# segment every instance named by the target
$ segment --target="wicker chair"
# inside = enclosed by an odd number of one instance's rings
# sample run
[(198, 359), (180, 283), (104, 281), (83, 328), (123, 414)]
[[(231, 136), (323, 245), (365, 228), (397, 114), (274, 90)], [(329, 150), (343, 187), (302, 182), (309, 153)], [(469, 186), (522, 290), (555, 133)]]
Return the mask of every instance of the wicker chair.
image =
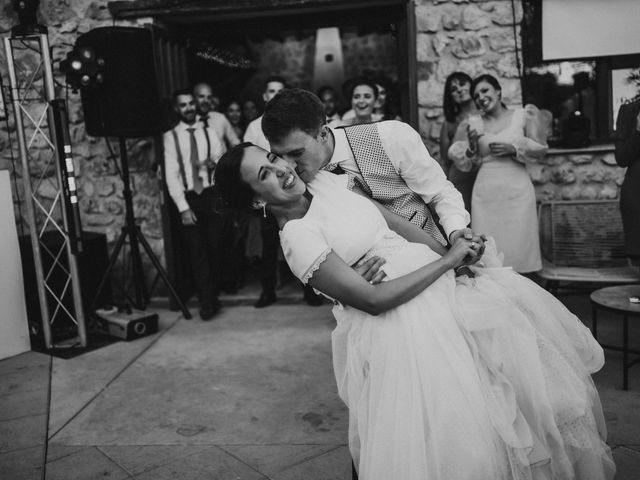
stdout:
[(640, 279), (638, 269), (631, 266), (624, 252), (623, 232), (618, 200), (603, 200), (583, 201), (554, 201), (541, 203), (538, 210), (543, 269), (537, 273), (546, 283), (545, 287), (554, 294), (558, 293), (560, 282), (610, 284), (639, 283)]

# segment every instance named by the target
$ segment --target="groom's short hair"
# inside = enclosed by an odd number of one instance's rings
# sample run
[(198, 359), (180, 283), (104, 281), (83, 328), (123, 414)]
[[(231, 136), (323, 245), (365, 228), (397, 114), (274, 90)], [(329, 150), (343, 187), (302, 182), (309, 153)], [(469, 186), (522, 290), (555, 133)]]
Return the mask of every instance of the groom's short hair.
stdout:
[(280, 91), (265, 107), (261, 125), (264, 134), (270, 142), (280, 141), (292, 131), (298, 129), (310, 135), (315, 136), (319, 133), (320, 128), (326, 123), (326, 116), (323, 104), (319, 98), (311, 92), (297, 88)]

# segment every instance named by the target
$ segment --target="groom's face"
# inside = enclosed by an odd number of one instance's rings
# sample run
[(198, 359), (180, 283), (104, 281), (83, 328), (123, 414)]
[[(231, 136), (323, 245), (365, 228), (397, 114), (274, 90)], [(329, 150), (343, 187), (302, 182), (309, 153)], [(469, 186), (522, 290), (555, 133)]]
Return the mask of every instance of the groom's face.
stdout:
[(271, 143), (271, 151), (286, 160), (291, 164), (295, 164), (295, 169), (302, 180), (306, 183), (310, 182), (321, 168), (328, 163), (332, 152), (328, 139), (329, 133), (324, 126), (315, 137), (299, 129), (293, 130), (279, 141)]

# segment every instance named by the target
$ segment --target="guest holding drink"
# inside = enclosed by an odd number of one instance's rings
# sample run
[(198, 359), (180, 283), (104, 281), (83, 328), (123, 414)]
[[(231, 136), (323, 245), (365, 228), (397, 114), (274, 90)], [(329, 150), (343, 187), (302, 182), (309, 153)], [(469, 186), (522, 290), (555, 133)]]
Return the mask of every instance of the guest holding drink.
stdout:
[(514, 109), (508, 107), (503, 103), (501, 86), (496, 78), (485, 73), (471, 83), (471, 94), (481, 114), (473, 115), (459, 125), (455, 135), (453, 145), (449, 148), (448, 155), (462, 172), (479, 168), (472, 195), (471, 208), (473, 213), (471, 223), (472, 229), (494, 237), (500, 251), (504, 253), (504, 265), (513, 267), (518, 273), (529, 273), (542, 269), (536, 209), (536, 200), (534, 188), (526, 168), (526, 162), (543, 157), (547, 151), (546, 130), (538, 109), (532, 105)]

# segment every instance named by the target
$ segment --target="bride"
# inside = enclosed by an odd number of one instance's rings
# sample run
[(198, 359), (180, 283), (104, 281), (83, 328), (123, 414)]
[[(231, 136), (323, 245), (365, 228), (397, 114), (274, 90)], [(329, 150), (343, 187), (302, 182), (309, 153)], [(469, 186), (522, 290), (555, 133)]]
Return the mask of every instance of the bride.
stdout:
[[(442, 256), (427, 245), (409, 242), (388, 228), (388, 223), (411, 239), (411, 226), (373, 202), (345, 189), (345, 176), (321, 172), (306, 186), (286, 161), (247, 142), (232, 149), (221, 158), (216, 169), (216, 183), (232, 208), (266, 208), (278, 219), (282, 247), (291, 270), (301, 280), (335, 301), (333, 312), (338, 323), (332, 335), (334, 367), (340, 396), (349, 408), (349, 447), (362, 480), (476, 480), (549, 479), (599, 480), (612, 478), (615, 470), (605, 439), (606, 433), (598, 395), (590, 376), (604, 364), (603, 352), (588, 330), (551, 295), (509, 269), (502, 269), (495, 253), (488, 250), (483, 258), (486, 267), (474, 267), (476, 278), (460, 277), (457, 283), (453, 270), (474, 254), (474, 243), (461, 238)], [(385, 257), (385, 281), (373, 286), (349, 266), (375, 256)]]

